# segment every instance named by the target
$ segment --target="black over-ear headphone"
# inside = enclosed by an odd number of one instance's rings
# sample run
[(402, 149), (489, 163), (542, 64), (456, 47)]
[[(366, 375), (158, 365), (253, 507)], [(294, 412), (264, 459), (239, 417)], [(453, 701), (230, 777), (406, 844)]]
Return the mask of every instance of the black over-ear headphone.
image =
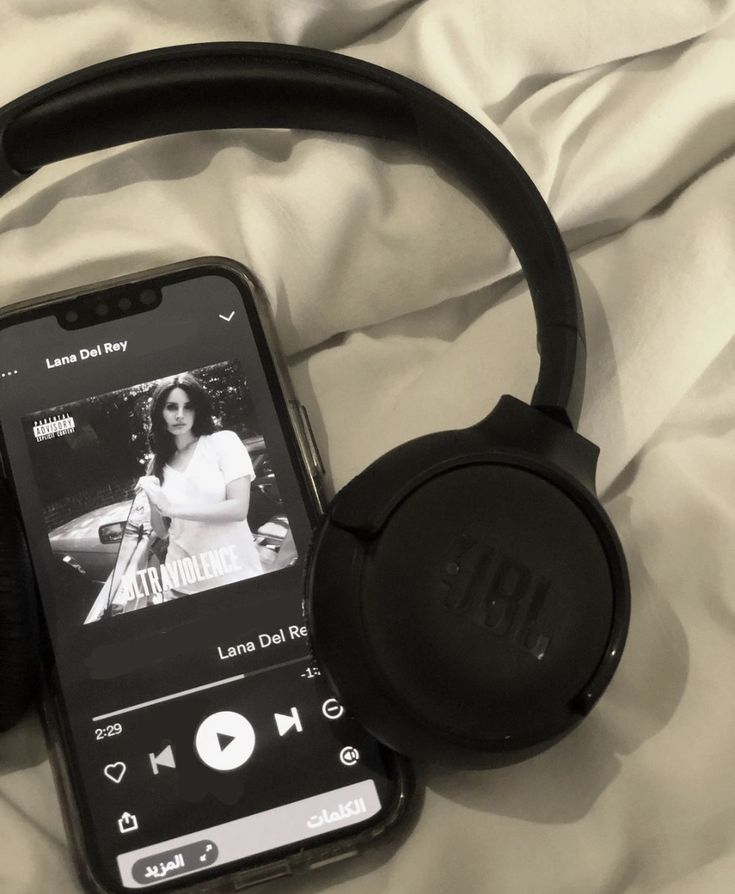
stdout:
[[(316, 532), (308, 563), (306, 597), (316, 652), (344, 703), (379, 739), (407, 754), (465, 765), (511, 762), (548, 746), (588, 713), (609, 682), (621, 656), (629, 621), (629, 588), (624, 557), (616, 534), (595, 495), (594, 478), (598, 449), (575, 432), (584, 391), (585, 351), (582, 316), (574, 277), (561, 236), (543, 199), (512, 155), (476, 120), (444, 98), (402, 76), (352, 58), (306, 48), (254, 43), (217, 43), (143, 52), (87, 68), (33, 91), (0, 110), (0, 194), (45, 164), (97, 149), (171, 133), (219, 128), (290, 128), (339, 132), (402, 141), (452, 169), (492, 214), (508, 236), (529, 282), (536, 317), (540, 370), (530, 406), (506, 395), (485, 419), (469, 429), (428, 435), (395, 449), (371, 465), (335, 497)], [(15, 719), (31, 687), (28, 650), (30, 615), (27, 567), (10, 507), (3, 511), (0, 667), (2, 725)]]

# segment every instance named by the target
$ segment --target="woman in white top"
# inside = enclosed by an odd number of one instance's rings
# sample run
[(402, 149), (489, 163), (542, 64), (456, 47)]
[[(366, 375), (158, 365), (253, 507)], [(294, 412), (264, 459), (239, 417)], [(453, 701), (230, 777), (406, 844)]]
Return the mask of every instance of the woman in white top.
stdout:
[[(147, 495), (151, 508), (151, 520), (155, 533), (169, 539), (165, 565), (176, 569), (176, 584), (171, 589), (171, 596), (195, 593), (264, 573), (247, 521), (253, 468), (247, 449), (233, 431), (215, 431), (210, 398), (202, 384), (191, 374), (185, 373), (160, 383), (153, 395), (151, 406), (151, 444), (153, 452), (151, 474), (140, 479), (139, 486)], [(189, 570), (196, 568), (196, 575), (177, 574), (182, 569)]]

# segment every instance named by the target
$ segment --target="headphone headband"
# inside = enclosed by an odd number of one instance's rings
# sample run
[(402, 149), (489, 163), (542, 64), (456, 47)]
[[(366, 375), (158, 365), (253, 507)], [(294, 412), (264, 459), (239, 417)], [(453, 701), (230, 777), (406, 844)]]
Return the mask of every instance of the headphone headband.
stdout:
[(45, 164), (112, 146), (173, 133), (226, 128), (289, 128), (337, 132), (400, 141), (448, 166), (471, 189), (504, 230), (519, 259), (530, 288), (538, 330), (539, 376), (532, 400), (534, 406), (575, 427), (581, 410), (585, 373), (585, 351), (582, 314), (574, 276), (562, 238), (543, 198), (512, 154), (474, 118), (443, 97), (396, 73), (346, 56), (308, 48), (258, 43), (213, 43), (146, 51), (94, 65), (32, 91), (0, 110), (0, 196)]

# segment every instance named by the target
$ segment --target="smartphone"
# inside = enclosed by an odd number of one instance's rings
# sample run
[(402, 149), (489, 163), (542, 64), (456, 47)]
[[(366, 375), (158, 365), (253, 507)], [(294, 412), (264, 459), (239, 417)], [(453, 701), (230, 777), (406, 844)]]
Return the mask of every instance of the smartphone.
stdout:
[(38, 586), (43, 624), (44, 712), (53, 765), (77, 867), (89, 890), (118, 892), (141, 888), (228, 891), (349, 856), (372, 840), (397, 828), (408, 807), (412, 785), (407, 764), (368, 736), (335, 698), (313, 656), (303, 611), (303, 568), (312, 529), (322, 507), (320, 461), (304, 408), (294, 398), (274, 341), (266, 300), (255, 276), (234, 261), (200, 259), (16, 305), (0, 316), (0, 420), (3, 467), (27, 537)]

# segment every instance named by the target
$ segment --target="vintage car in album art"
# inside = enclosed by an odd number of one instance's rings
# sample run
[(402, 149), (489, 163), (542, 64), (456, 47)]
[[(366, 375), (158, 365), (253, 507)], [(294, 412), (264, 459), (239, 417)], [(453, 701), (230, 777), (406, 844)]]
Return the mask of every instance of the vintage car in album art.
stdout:
[(88, 512), (57, 527), (49, 533), (49, 539), (53, 555), (101, 584), (106, 579), (114, 566), (118, 553), (123, 531), (131, 506), (131, 500), (123, 500)]
[[(100, 583), (106, 580), (113, 569), (132, 504), (132, 498), (103, 506), (85, 513), (53, 529), (49, 535), (52, 552), (62, 561)], [(269, 458), (263, 447), (263, 439), (244, 440), (250, 452), (255, 474), (251, 490), (248, 522), (253, 533), (282, 512), (282, 504)], [(279, 539), (274, 540), (266, 538), (263, 542), (270, 544), (259, 551), (264, 558), (264, 566), (273, 564), (274, 545)], [(141, 536), (147, 535), (148, 531), (139, 531)]]
[(291, 565), (296, 561), (297, 554), (287, 516), (279, 515), (272, 518), (258, 528), (255, 534), (255, 542), (260, 556), (263, 569), (266, 572)]
[[(78, 593), (83, 603), (83, 624), (138, 609), (157, 601), (153, 595), (133, 599), (122, 583), (124, 578), (155, 562), (165, 560), (166, 541), (157, 537), (152, 530), (147, 499), (140, 493), (137, 497), (112, 503), (87, 512), (53, 529), (48, 536), (52, 551), (63, 570), (63, 588), (66, 593)], [(295, 563), (296, 552), (287, 517), (282, 514), (282, 503), (273, 471), (261, 438), (254, 443), (244, 442), (251, 453), (255, 475), (251, 489), (248, 519), (264, 572), (274, 571)]]

